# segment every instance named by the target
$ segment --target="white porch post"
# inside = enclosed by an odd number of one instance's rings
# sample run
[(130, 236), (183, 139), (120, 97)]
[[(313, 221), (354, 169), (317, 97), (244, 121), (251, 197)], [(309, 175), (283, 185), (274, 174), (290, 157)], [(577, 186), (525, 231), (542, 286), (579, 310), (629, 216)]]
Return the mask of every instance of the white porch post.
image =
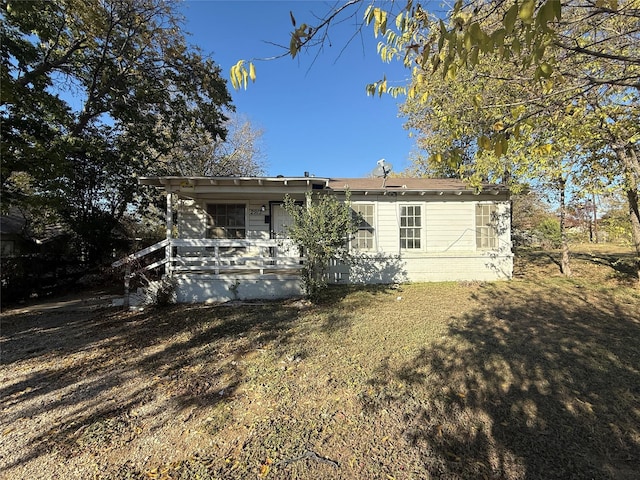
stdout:
[(167, 189), (166, 208), (166, 238), (169, 242), (165, 249), (165, 257), (167, 261), (165, 265), (165, 271), (166, 275), (170, 275), (172, 270), (171, 259), (172, 246), (171, 242), (173, 230), (173, 211), (172, 198), (173, 194), (170, 188)]

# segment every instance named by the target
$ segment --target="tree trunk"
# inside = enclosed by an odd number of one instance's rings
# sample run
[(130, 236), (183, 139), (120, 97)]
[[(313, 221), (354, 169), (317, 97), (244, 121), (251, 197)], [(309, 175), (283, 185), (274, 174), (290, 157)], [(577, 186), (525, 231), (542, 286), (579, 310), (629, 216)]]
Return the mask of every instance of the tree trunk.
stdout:
[(629, 206), (629, 212), (632, 234), (632, 239), (635, 247), (636, 259), (635, 259), (638, 284), (640, 287), (640, 212), (638, 202), (639, 198), (637, 189), (628, 189), (626, 193), (627, 195)]
[(565, 197), (566, 185), (566, 181), (563, 177), (560, 181), (560, 230), (562, 246), (561, 268), (561, 273), (568, 277), (571, 276), (569, 248), (567, 240), (565, 224), (566, 208)]
[(596, 197), (595, 193), (592, 193), (592, 203), (593, 223), (593, 227), (594, 243), (599, 243), (598, 238), (598, 227), (597, 212)]
[(623, 148), (619, 148), (615, 150), (624, 167), (624, 174), (626, 182), (626, 194), (628, 201), (629, 212), (632, 234), (632, 239), (635, 249), (636, 256), (635, 263), (635, 269), (639, 288), (640, 286), (640, 216), (638, 186), (638, 179), (640, 176), (640, 163), (635, 151), (630, 147), (629, 151)]

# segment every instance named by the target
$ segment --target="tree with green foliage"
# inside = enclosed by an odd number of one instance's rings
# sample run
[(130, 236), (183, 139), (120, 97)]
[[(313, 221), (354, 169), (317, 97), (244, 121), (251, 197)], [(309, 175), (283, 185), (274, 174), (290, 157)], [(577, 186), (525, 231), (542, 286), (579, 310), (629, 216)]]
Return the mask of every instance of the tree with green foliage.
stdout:
[(303, 269), (303, 284), (306, 294), (313, 300), (317, 300), (319, 295), (327, 288), (327, 275), (331, 259), (344, 258), (348, 255), (348, 244), (357, 230), (361, 220), (351, 208), (349, 200), (350, 196), (348, 191), (344, 202), (330, 194), (318, 194), (314, 197), (311, 192), (307, 192), (305, 205), (301, 205), (289, 196), (285, 198), (284, 208), (292, 218), (292, 223), (287, 229), (287, 236), (300, 246), (304, 252), (305, 262)]
[(599, 227), (604, 233), (606, 241), (617, 243), (626, 244), (632, 243), (633, 235), (632, 237), (631, 227), (628, 222), (628, 212), (627, 203), (621, 195), (615, 195), (604, 196), (600, 210), (603, 213), (599, 222)]
[[(172, 150), (187, 136), (205, 143), (225, 137), (225, 112), (232, 109), (231, 100), (218, 66), (197, 48), (188, 44), (181, 30), (181, 17), (174, 2), (162, 0), (104, 0), (97, 2), (70, 0), (30, 2), (3, 0), (0, 81), (2, 88), (2, 127), (3, 131), (1, 179), (2, 203), (38, 204), (43, 202), (52, 207), (81, 240), (85, 252), (91, 260), (100, 260), (111, 251), (111, 241), (122, 217), (140, 197), (136, 177), (155, 173), (160, 165), (159, 158)], [(26, 177), (30, 188), (24, 189)]]
[(534, 189), (512, 196), (512, 219), (511, 223), (512, 229), (512, 239), (516, 247), (538, 245), (556, 248), (563, 247), (563, 240), (566, 241), (566, 231), (564, 239), (558, 214), (544, 198), (548, 196), (547, 189)]
[[(632, 0), (624, 2), (597, 2), (585, 5), (574, 2), (528, 0), (524, 2), (457, 2), (446, 23), (427, 14), (397, 16), (396, 33), (383, 24), (385, 13), (380, 13), (369, 20), (386, 38), (380, 49), (381, 55), (402, 56), (405, 64), (414, 64), (407, 102), (435, 104), (433, 116), (440, 118), (444, 134), (455, 139), (463, 123), (467, 129), (466, 138), (477, 148), (471, 160), (472, 175), (487, 175), (505, 159), (510, 173), (539, 179), (558, 186), (561, 200), (561, 231), (564, 239), (562, 270), (568, 271), (568, 250), (563, 226), (565, 189), (570, 183), (590, 195), (608, 186), (618, 185), (627, 195), (637, 254), (640, 260), (640, 219), (638, 205), (640, 118), (638, 110), (640, 69), (638, 26), (639, 12)], [(451, 139), (449, 144), (433, 145), (432, 155), (454, 158), (458, 147)], [(369, 86), (371, 93), (386, 89), (383, 82)], [(435, 90), (443, 98), (453, 99), (453, 103), (429, 98)], [(465, 91), (465, 87), (474, 91), (472, 97)]]
[[(433, 10), (434, 4), (420, 1), (392, 2), (382, 6), (372, 0), (348, 0), (331, 5), (323, 14), (314, 14), (313, 23), (300, 22), (291, 11), (290, 16), (292, 27), (288, 49), (279, 56), (288, 55), (294, 58), (301, 53), (320, 49), (328, 40), (331, 26), (349, 17), (362, 16), (363, 22), (354, 22), (358, 31), (370, 26), (375, 37), (382, 38), (378, 50), (384, 62), (398, 59), (411, 68), (416, 66), (425, 72), (439, 73), (442, 77), (455, 75), (462, 69), (472, 69), (497, 52), (505, 59), (515, 59), (524, 70), (534, 67), (536, 79), (550, 79), (556, 72), (581, 80), (586, 87), (593, 84), (638, 88), (640, 84), (640, 54), (637, 48), (640, 13), (636, 0), (572, 0), (563, 3), (559, 0), (490, 1), (472, 0), (457, 0), (450, 11), (444, 13)], [(231, 69), (231, 80), (235, 88), (246, 87), (249, 80), (255, 81), (256, 71), (254, 61), (239, 60)], [(383, 93), (389, 90), (384, 79), (370, 86), (372, 92)], [(594, 62), (606, 61), (608, 68), (604, 70), (592, 67)]]
[(426, 152), (414, 168), (420, 173), (435, 173), (450, 172), (472, 184), (479, 185), (486, 181), (507, 184), (513, 193), (518, 193), (532, 184), (540, 185), (557, 194), (560, 212), (560, 221), (563, 250), (561, 269), (566, 275), (570, 275), (569, 250), (564, 224), (567, 189), (584, 181), (578, 175), (586, 158), (582, 152), (582, 138), (588, 134), (578, 115), (565, 115), (565, 102), (575, 100), (564, 96), (548, 102), (545, 116), (535, 116), (520, 124), (512, 135), (505, 134), (489, 148), (492, 136), (504, 129), (505, 123), (522, 115), (530, 102), (537, 102), (536, 93), (525, 84), (508, 80), (518, 70), (512, 65), (503, 65), (498, 58), (486, 61), (473, 71), (461, 71), (455, 76), (436, 82), (428, 82), (422, 74), (416, 74), (410, 87), (414, 94), (407, 97), (400, 111), (407, 119), (407, 126), (416, 132), (417, 145)]
[(550, 204), (545, 200), (544, 192), (540, 189), (531, 189), (511, 197), (511, 204), (512, 218), (511, 223), (513, 231), (526, 234), (534, 230), (539, 223), (552, 215), (552, 210)]

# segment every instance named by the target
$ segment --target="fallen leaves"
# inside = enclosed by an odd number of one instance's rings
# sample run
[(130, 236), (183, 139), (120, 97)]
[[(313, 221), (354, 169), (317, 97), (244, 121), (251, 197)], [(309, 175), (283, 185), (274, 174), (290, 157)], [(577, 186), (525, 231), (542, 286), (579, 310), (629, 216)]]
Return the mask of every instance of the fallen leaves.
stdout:
[(264, 478), (268, 475), (271, 468), (272, 463), (273, 465), (273, 461), (271, 458), (267, 458), (263, 463), (260, 468), (259, 476), (260, 478)]

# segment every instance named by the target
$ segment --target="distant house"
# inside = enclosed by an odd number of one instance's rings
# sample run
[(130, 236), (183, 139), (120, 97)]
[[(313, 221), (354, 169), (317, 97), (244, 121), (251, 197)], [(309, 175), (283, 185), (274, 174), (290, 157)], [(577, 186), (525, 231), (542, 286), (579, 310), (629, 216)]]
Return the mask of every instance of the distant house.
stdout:
[(31, 253), (35, 250), (35, 242), (26, 234), (26, 219), (19, 210), (13, 208), (5, 215), (0, 216), (0, 256), (4, 258), (16, 256)]
[(32, 294), (50, 293), (54, 289), (75, 281), (81, 271), (77, 261), (70, 259), (65, 255), (69, 249), (70, 232), (60, 224), (38, 225), (38, 236), (34, 234), (25, 215), (17, 207), (11, 207), (5, 215), (0, 216), (0, 282), (1, 298), (3, 303), (12, 303), (28, 297)]
[(342, 199), (349, 190), (352, 208), (364, 218), (350, 245), (353, 259), (347, 263), (335, 261), (330, 270), (330, 281), (336, 283), (381, 283), (508, 279), (512, 277), (513, 259), (511, 250), (509, 190), (499, 185), (486, 185), (478, 192), (458, 180), (415, 178), (320, 178), (306, 177), (150, 177), (140, 178), (140, 183), (163, 189), (167, 195), (167, 239), (129, 257), (130, 261), (160, 249), (165, 249), (165, 257), (144, 268), (164, 268), (174, 282), (178, 302), (222, 301), (237, 298), (279, 298), (301, 293), (300, 271), (304, 261), (304, 253), (287, 238), (287, 226), (291, 220), (283, 206), (285, 194), (304, 203), (306, 191), (336, 195)]
[(25, 216), (19, 209), (12, 207), (6, 215), (0, 216), (0, 250), (2, 258), (29, 255), (39, 255), (60, 256), (67, 253), (69, 240), (71, 236), (70, 231), (59, 223), (40, 225), (38, 234), (34, 233), (27, 225), (27, 220)]

